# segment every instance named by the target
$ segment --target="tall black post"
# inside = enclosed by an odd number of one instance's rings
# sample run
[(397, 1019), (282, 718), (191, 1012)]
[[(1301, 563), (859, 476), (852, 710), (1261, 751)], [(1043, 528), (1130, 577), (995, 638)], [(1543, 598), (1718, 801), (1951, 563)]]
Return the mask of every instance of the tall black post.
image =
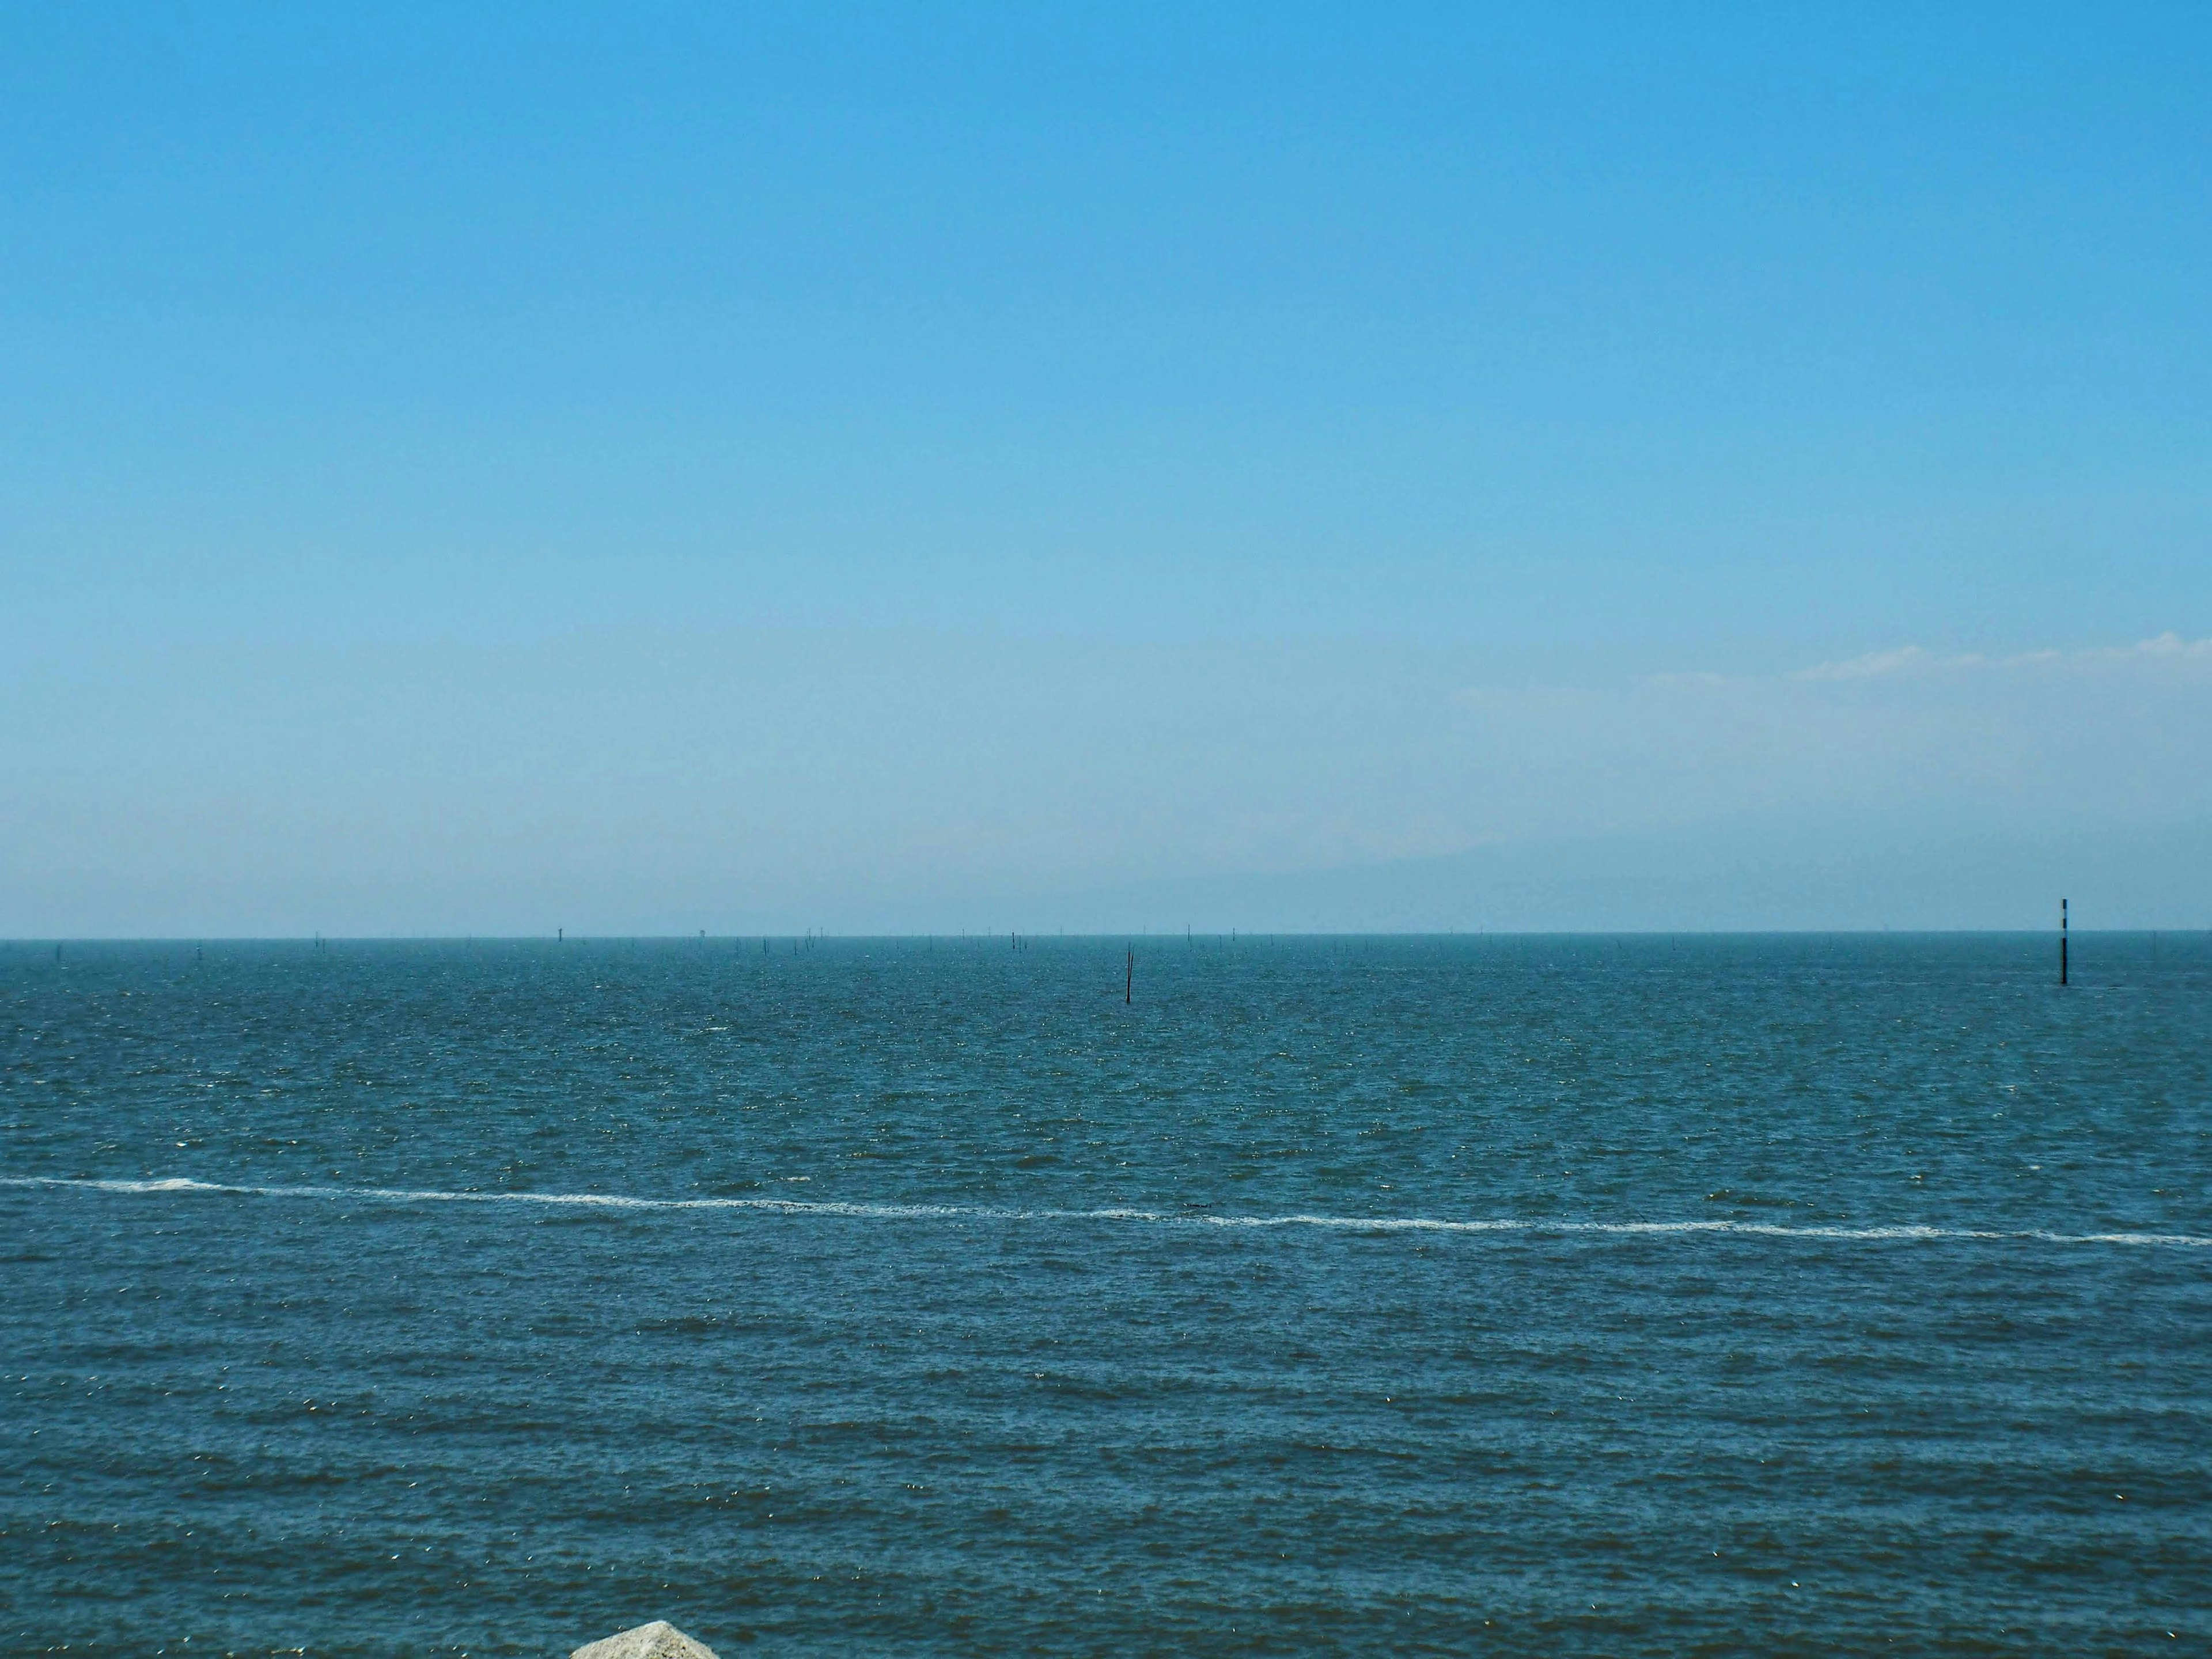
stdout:
[(2068, 909), (2068, 901), (2062, 897), (2061, 978), (2061, 985), (2065, 988), (2069, 981), (2068, 940), (2069, 924)]
[(1133, 947), (1130, 946), (1127, 951), (1127, 975), (1125, 981), (1125, 1006), (1133, 1003)]

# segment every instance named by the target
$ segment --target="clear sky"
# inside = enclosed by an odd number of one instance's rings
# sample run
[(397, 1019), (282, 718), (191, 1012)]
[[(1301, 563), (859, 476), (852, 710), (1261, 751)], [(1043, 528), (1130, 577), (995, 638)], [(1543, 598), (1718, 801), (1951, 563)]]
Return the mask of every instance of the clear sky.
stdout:
[(2204, 927), (2212, 916), (2212, 35), (2204, 6), (847, 7), (0, 7), (0, 934), (1176, 926), (1355, 926), (2039, 925), (2063, 883), (2086, 920)]

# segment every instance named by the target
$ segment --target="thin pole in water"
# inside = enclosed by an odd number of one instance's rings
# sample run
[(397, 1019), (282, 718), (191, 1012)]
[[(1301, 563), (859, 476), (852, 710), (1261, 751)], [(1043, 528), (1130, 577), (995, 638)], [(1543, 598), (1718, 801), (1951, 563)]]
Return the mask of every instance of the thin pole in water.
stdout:
[(1125, 984), (1125, 1006), (1133, 1003), (1133, 947), (1130, 946), (1127, 951)]
[(2061, 975), (2060, 982), (2063, 988), (2069, 984), (2069, 902), (2062, 897)]

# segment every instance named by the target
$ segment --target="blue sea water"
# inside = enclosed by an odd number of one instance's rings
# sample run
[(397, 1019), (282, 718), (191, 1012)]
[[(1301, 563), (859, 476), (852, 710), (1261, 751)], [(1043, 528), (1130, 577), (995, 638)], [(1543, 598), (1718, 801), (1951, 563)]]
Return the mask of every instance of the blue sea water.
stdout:
[(2205, 936), (2078, 936), (2066, 991), (2048, 938), (1139, 939), (1130, 1003), (1121, 939), (625, 942), (0, 945), (0, 1644), (9, 1654), (550, 1655), (662, 1616), (722, 1654), (2092, 1654), (2207, 1650), (2212, 1620), (2212, 950)]

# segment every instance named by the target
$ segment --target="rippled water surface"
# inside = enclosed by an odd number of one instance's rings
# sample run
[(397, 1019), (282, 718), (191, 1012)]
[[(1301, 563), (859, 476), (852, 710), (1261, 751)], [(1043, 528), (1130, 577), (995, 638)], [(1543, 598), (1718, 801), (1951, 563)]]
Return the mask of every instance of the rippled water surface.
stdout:
[(0, 1640), (10, 1654), (545, 1654), (659, 1616), (720, 1650), (801, 1654), (2179, 1652), (2212, 1643), (2212, 950), (2203, 935), (2083, 936), (2064, 992), (2046, 939), (1137, 940), (1134, 1000), (1125, 1006), (1123, 940), (738, 942), (0, 946)]

